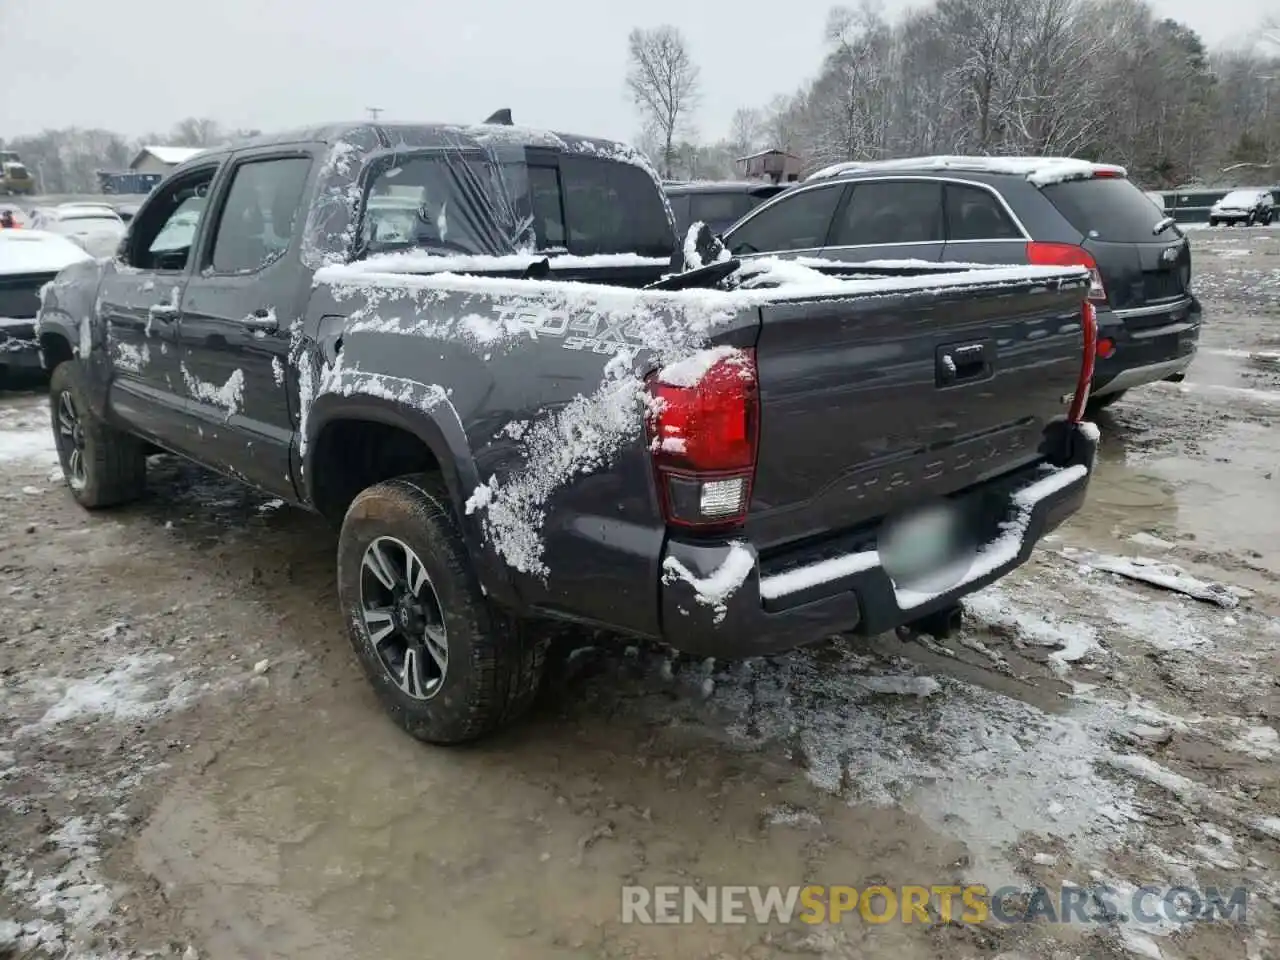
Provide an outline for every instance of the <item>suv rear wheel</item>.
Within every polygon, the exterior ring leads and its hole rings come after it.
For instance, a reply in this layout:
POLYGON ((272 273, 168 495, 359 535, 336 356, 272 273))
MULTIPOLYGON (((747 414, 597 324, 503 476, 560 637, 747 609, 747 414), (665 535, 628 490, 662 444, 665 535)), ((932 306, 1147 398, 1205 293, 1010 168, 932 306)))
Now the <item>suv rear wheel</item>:
POLYGON ((79 360, 68 360, 57 366, 50 379, 51 426, 63 474, 74 498, 83 507, 94 509, 126 503, 139 498, 145 491, 146 449, 140 440, 114 428, 96 416, 90 406, 84 368, 79 360))
POLYGON ((414 475, 382 482, 361 492, 348 509, 339 535, 337 588, 351 643, 387 712, 412 736, 434 744, 455 744, 479 738, 521 715, 537 694, 548 641, 530 636, 530 627, 509 618, 486 599, 470 566, 467 550, 443 485, 436 475, 414 475))

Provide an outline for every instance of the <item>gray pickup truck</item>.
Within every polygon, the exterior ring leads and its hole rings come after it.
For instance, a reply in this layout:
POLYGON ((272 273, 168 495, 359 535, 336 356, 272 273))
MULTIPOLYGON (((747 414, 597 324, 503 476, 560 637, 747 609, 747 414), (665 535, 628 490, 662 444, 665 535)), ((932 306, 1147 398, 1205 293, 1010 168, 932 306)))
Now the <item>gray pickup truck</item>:
POLYGON ((137 212, 115 257, 71 266, 43 289, 37 334, 51 379, 51 423, 72 496, 91 510, 142 496, 148 455, 166 450, 326 516, 338 527, 337 592, 354 647, 388 711, 414 736, 436 744, 476 739, 529 704, 542 669, 550 623, 561 621, 666 641, 684 651, 731 657, 777 651, 838 634, 953 621, 961 598, 1023 563, 1040 537, 1081 506, 1098 438, 1082 417, 1095 346, 1088 273, 1078 268, 936 269, 930 275, 833 277, 778 260, 744 264, 679 241, 659 182, 643 159, 620 143, 494 125, 352 125, 305 130, 202 153, 170 173, 137 212))

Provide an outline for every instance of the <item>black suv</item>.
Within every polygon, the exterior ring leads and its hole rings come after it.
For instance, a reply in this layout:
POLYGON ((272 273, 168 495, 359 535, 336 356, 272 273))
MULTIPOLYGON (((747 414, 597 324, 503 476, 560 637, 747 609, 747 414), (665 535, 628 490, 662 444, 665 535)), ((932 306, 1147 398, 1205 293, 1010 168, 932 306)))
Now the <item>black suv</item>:
POLYGON ((1162 380, 1182 380, 1197 348, 1202 308, 1191 292, 1191 252, 1186 236, 1127 177, 1123 168, 1061 158, 986 158, 938 157, 836 165, 820 171, 754 210, 723 237, 734 256, 773 255, 843 262, 882 260, 1087 266, 1094 278, 1090 298, 1098 308, 1099 340, 1091 405, 1096 409, 1116 401, 1128 388, 1162 380))
POLYGON ((672 208, 676 223, 682 238, 692 223, 703 222, 716 234, 727 229, 761 203, 786 189, 790 185, 745 181, 694 181, 690 182, 665 182, 664 188, 672 208))

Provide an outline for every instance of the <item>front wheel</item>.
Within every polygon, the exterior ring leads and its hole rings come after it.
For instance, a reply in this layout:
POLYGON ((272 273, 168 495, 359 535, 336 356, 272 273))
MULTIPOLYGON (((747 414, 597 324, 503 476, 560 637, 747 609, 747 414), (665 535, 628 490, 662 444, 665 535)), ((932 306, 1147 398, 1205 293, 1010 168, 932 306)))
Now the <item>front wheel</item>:
POLYGON ((354 499, 344 518, 338 545, 338 591, 351 643, 384 708, 411 736, 434 744, 453 744, 474 740, 515 719, 529 706, 538 690, 545 658, 546 640, 532 638, 528 626, 514 621, 487 601, 472 570, 464 540, 442 484, 434 475, 397 477, 366 489, 354 499))
POLYGON ((1209 224, 1211 228, 1215 228, 1219 225, 1219 221, 1210 217, 1209 224))
POLYGON ((64 477, 75 500, 83 507, 94 509, 126 503, 138 499, 145 490, 146 461, 144 447, 140 440, 113 427, 95 415, 88 401, 88 389, 83 365, 77 360, 68 360, 57 366, 50 379, 51 422, 56 448, 64 477))

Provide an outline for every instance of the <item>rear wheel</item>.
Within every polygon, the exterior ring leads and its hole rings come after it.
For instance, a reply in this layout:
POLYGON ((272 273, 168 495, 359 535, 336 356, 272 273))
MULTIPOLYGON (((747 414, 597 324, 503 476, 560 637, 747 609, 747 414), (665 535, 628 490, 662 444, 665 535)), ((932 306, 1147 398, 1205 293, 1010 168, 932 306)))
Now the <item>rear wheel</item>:
POLYGON ((1219 225, 1219 221, 1214 218, 1210 218, 1209 223, 1210 227, 1216 227, 1219 225))
POLYGON ((530 627, 511 619, 487 601, 471 568, 465 544, 441 481, 431 474, 396 478, 368 488, 356 497, 345 515, 338 546, 338 584, 340 600, 351 642, 372 685, 387 711, 411 736, 434 744, 454 744, 477 739, 521 715, 537 694, 545 658, 547 639, 530 637, 530 627))
POLYGON ((144 493, 146 463, 143 443, 136 438, 114 428, 95 415, 89 404, 84 370, 78 359, 62 362, 54 371, 50 380, 51 423, 56 447, 64 477, 73 496, 80 505, 90 509, 112 506, 136 500, 144 493))

